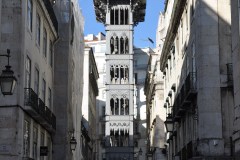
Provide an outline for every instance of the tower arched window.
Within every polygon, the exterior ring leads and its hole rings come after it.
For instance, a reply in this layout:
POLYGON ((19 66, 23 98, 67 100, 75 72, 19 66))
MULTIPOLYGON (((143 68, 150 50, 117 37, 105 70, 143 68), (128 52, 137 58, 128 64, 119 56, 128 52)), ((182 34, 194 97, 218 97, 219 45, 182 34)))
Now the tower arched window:
POLYGON ((125 43, 125 53, 128 54, 129 54, 129 41, 127 37, 126 36, 125 43))
POLYGON ((114 9, 112 8, 110 12, 110 24, 113 25, 114 25, 114 9))
POLYGON ((115 8, 115 16, 114 14, 115 20, 115 25, 119 25, 119 9, 117 8, 115 8))
POLYGON ((115 106, 114 104, 115 110, 115 115, 119 115, 119 99, 117 97, 115 100, 115 106))
POLYGON ((119 39, 120 38, 116 37, 115 42, 115 53, 118 54, 119 54, 119 39))
POLYGON ((110 42, 110 53, 113 54, 114 52, 114 39, 115 38, 111 37, 110 42))
POLYGON ((122 36, 120 39, 120 54, 124 54, 125 53, 124 48, 124 38, 122 36))
POLYGON ((125 24, 125 20, 124 11, 125 11, 121 6, 120 11, 120 25, 124 25, 125 24))
POLYGON ((124 17, 125 17, 124 20, 124 24, 129 24, 129 18, 128 9, 126 7, 124 14, 125 14, 124 17))
POLYGON ((111 97, 110 103, 111 111, 111 115, 115 115, 114 103, 114 99, 112 98, 111 97))

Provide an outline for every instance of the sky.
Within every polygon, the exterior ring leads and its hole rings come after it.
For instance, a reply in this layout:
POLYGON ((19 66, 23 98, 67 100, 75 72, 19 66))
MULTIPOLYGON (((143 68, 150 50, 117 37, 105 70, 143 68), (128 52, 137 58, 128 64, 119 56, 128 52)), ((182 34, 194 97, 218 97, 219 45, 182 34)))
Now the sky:
MULTIPOLYGON (((147 6, 145 18, 145 21, 138 24, 134 29, 134 46, 141 48, 148 47, 154 48, 155 47, 156 37, 156 32, 158 21, 158 17, 160 12, 163 11, 164 7, 164 0, 146 0, 147 6), (154 41, 153 45, 149 40, 148 42, 148 37, 154 41)), ((91 34, 95 34, 95 35, 102 31, 105 35, 105 31, 104 26, 103 24, 96 21, 95 13, 93 4, 93 0, 79 0, 80 6, 82 10, 83 14, 85 20, 84 35, 91 34)))

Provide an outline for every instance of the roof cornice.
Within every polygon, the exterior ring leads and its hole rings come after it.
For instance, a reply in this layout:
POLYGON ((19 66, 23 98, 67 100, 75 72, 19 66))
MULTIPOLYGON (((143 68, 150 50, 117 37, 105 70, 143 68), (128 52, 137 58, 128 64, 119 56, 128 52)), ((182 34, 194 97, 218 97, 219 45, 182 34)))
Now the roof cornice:
POLYGON ((183 12, 185 7, 186 1, 187 0, 175 0, 173 6, 173 8, 170 22, 165 39, 163 46, 163 47, 160 59, 161 64, 160 65, 160 70, 163 71, 167 61, 167 58, 171 48, 176 35, 178 28, 182 15, 183 12))

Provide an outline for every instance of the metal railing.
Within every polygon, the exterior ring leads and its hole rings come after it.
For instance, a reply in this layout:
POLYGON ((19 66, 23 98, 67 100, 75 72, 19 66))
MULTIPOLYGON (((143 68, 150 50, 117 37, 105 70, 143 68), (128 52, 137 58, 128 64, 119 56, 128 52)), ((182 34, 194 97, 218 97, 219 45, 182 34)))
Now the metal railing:
POLYGON ((38 95, 34 92, 32 88, 25 88, 24 95, 24 105, 26 106, 30 106, 37 112, 39 112, 38 103, 38 95))
POLYGON ((53 129, 56 129, 56 118, 54 114, 52 112, 45 104, 31 88, 25 88, 24 94, 24 104, 25 106, 29 106, 32 108, 27 109, 26 107, 26 111, 31 115, 38 121, 42 124, 46 124, 48 126, 52 126, 53 129))
POLYGON ((195 72, 190 72, 187 77, 185 82, 186 90, 187 94, 189 91, 196 91, 197 87, 197 85, 196 81, 197 83, 196 74, 195 72))
POLYGON ((47 107, 45 105, 45 115, 46 113, 45 120, 50 124, 52 124, 52 114, 51 110, 47 107))
POLYGON ((39 113, 44 119, 46 115, 45 114, 45 104, 39 97, 38 101, 39 105, 39 113))

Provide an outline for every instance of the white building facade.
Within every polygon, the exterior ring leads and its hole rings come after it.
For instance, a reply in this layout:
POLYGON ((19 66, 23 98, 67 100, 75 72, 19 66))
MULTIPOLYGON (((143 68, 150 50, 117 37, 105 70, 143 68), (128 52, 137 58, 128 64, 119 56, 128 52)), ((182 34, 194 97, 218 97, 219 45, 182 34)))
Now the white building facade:
MULTIPOLYGON (((97 132, 97 124, 96 117, 97 119, 96 104, 96 98, 98 95, 98 88, 97 81, 99 77, 99 76, 95 60, 92 49, 91 47, 85 47, 84 60, 84 69, 83 78, 84 76, 83 92, 82 111, 82 129, 83 127, 87 130, 86 131, 82 131, 82 136, 89 137, 89 140, 86 139, 85 141, 88 141, 86 147, 81 146, 82 152, 82 159, 87 160, 96 160, 97 158, 97 145, 98 145, 96 140, 98 135, 97 132)), ((82 144, 85 142, 81 142, 82 144)))
POLYGON ((105 143, 104 144, 105 130, 105 123, 104 119, 105 115, 106 97, 106 85, 105 87, 106 81, 106 54, 105 56, 106 48, 106 37, 103 33, 99 33, 96 36, 92 34, 88 35, 84 37, 85 43, 85 45, 92 48, 96 63, 99 75, 98 83, 98 87, 99 93, 97 97, 96 106, 96 137, 95 142, 97 146, 96 147, 96 159, 101 160, 103 156, 102 152, 103 153, 105 153, 105 147, 104 149, 105 143))
POLYGON ((233 158, 233 143, 232 139, 233 127, 233 107, 234 101, 233 96, 232 83, 228 76, 232 74, 229 69, 232 60, 231 55, 231 6, 229 0, 212 1, 204 0, 184 0, 180 1, 168 0, 165 7, 164 15, 166 27, 166 34, 162 48, 160 60, 160 68, 163 73, 164 81, 164 106, 166 107, 167 115, 165 123, 173 125, 173 131, 169 126, 167 136, 167 151, 168 159, 229 159, 233 158))
MULTIPOLYGON (((52 137, 55 133, 56 129, 56 122, 55 109, 53 105, 54 85, 54 43, 56 42, 58 34, 58 25, 53 8, 53 1, 28 0, 20 1, 16 0, 10 1, 4 0, 0 2, 0 33, 1 41, 0 45, 1 55, 7 54, 7 49, 10 49, 10 64, 17 79, 17 83, 13 95, 6 96, 0 95, 0 159, 36 159, 41 160, 48 159, 52 159, 52 150, 53 142, 52 137), (44 148, 49 151, 44 154, 39 151, 44 148)), ((7 58, 0 56, 0 64, 2 70, 7 63, 7 58)))

